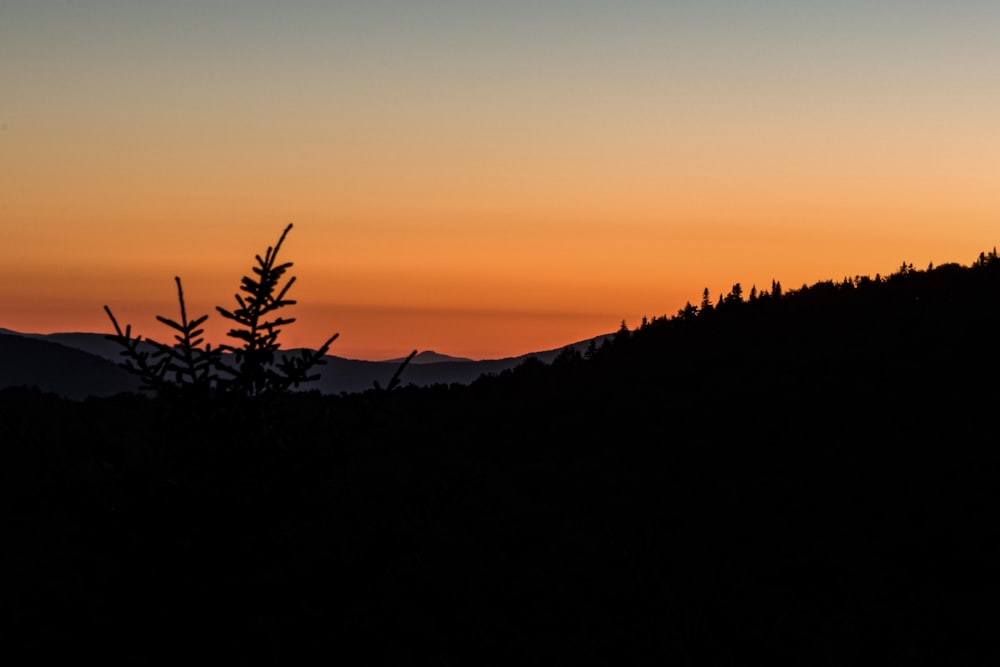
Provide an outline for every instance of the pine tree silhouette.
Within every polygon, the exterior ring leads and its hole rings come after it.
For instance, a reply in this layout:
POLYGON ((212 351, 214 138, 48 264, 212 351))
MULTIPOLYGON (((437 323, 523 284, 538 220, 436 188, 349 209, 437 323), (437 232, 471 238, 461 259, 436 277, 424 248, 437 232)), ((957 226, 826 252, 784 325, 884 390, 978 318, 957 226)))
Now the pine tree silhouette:
POLYGON ((142 336, 132 336, 131 324, 123 330, 108 305, 103 306, 116 331, 106 337, 122 345, 123 367, 140 378, 144 387, 161 395, 208 395, 222 393, 248 397, 283 392, 320 377, 310 371, 326 362, 322 359, 339 335, 335 333, 314 350, 304 350, 298 355, 278 357, 280 328, 295 322, 295 318, 281 316, 276 311, 295 304, 287 295, 295 280, 294 276, 282 282, 292 262, 277 263, 278 252, 292 226, 288 224, 274 247, 268 247, 263 257, 257 254, 252 276, 244 276, 239 289, 246 295, 234 295, 239 307, 232 311, 217 306, 218 313, 236 324, 227 334, 242 345, 222 345, 214 349, 203 342, 201 325, 207 320, 207 314, 188 321, 180 277, 175 277, 181 314, 180 322, 158 315, 159 321, 174 330, 175 345, 170 345, 151 340, 145 341, 153 350, 144 349, 142 336), (235 364, 228 364, 222 353, 230 353, 235 364))

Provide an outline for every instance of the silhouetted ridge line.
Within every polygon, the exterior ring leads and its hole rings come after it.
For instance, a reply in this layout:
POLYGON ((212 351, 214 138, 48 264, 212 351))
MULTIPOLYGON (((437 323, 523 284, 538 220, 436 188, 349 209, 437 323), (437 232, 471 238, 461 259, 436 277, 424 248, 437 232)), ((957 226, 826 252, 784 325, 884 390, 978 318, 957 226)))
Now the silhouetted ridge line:
POLYGON ((133 394, 75 402, 27 388, 0 388, 0 474, 8 519, 0 524, 10 573, 3 595, 11 609, 4 654, 29 654, 33 662, 93 653, 130 662, 178 662, 197 655, 238 663, 302 663, 331 651, 385 664, 897 664, 995 664, 1000 550, 993 519, 999 512, 995 360, 1000 323, 1000 262, 993 251, 973 264, 814 284, 797 290, 735 291, 682 316, 654 318, 582 350, 569 346, 548 363, 536 357, 473 382, 326 396, 313 392, 277 394, 264 411, 215 400, 185 404, 133 394))

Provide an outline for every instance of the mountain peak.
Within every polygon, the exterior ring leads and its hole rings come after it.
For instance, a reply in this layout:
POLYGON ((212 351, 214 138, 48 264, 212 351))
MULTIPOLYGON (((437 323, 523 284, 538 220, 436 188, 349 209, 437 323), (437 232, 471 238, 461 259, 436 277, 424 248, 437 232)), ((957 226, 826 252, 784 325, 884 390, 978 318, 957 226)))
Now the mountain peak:
MULTIPOLYGON (((412 364, 426 364, 444 362, 469 362, 474 360, 470 358, 452 356, 441 354, 431 350, 426 350, 418 353, 410 362, 412 364)), ((390 359, 385 362, 393 362, 402 363, 405 359, 405 357, 390 359)))

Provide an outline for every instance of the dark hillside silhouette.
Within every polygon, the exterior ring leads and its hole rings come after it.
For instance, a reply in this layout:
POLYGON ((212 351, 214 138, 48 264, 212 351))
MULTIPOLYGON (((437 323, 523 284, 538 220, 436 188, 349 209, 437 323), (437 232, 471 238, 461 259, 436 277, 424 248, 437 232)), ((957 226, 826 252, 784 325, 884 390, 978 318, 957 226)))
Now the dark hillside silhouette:
POLYGON ((4 524, 4 542, 14 563, 5 589, 15 647, 37 657, 99 654, 130 662, 175 661, 195 656, 234 662, 289 664, 320 655, 390 664, 656 664, 707 665, 996 664, 1000 549, 996 413, 1000 392, 993 368, 1000 325, 1000 259, 991 251, 967 267, 953 265, 817 283, 800 289, 734 287, 670 317, 653 317, 583 349, 565 349, 548 363, 535 358, 470 383, 326 396, 311 391, 277 396, 266 412, 248 413, 221 401, 180 410, 161 399, 132 395, 75 402, 27 389, 0 390, 3 491, 14 518, 4 524))
MULTIPOLYGON (((66 397, 83 398, 90 395, 105 396, 138 389, 136 377, 124 372, 113 374, 122 381, 117 384, 92 385, 93 374, 80 364, 59 365, 44 356, 49 347, 36 346, 21 352, 17 362, 26 372, 16 378, 11 375, 0 374, 0 388, 28 384, 66 397), (30 369, 51 367, 53 371, 44 376, 30 369), (94 394, 75 388, 94 386, 94 394)), ((475 361, 441 355, 419 354, 406 366, 400 377, 402 383, 423 386, 454 383, 469 384, 484 374, 495 374, 515 367, 531 356, 550 364, 564 348, 534 352, 516 357, 475 361)), ((385 385, 399 369, 405 357, 378 362, 344 358, 328 354, 323 357, 324 364, 313 371, 320 377, 313 382, 303 384, 298 390, 316 390, 326 394, 362 392, 372 388, 375 382, 385 385)), ((78 333, 24 334, 8 330, 9 334, 48 342, 91 353, 116 364, 120 362, 122 349, 119 343, 108 339, 105 334, 78 333)), ((313 351, 294 349, 280 350, 276 355, 279 360, 286 355, 294 357, 313 351)), ((143 340, 139 344, 139 348, 151 355, 157 351, 156 346, 143 340)), ((591 344, 590 340, 574 343, 569 346, 584 351, 591 344)), ((222 363, 233 364, 232 355, 220 355, 222 363)), ((599 336, 592 341, 596 344, 605 337, 599 336)))
POLYGON ((139 386, 138 381, 116 365, 98 356, 56 343, 15 335, 0 334, 0 387, 24 386, 35 387, 60 394, 68 398, 81 399, 91 396, 108 396, 125 391, 136 391, 139 386))
MULTIPOLYGON (((59 344, 68 347, 86 352, 101 357, 117 364, 121 359, 121 348, 119 344, 108 339, 105 333, 70 332, 46 334, 40 334, 24 333, 0 328, 0 334, 16 335, 59 344)), ((151 352, 156 350, 151 344, 144 348, 151 352)))

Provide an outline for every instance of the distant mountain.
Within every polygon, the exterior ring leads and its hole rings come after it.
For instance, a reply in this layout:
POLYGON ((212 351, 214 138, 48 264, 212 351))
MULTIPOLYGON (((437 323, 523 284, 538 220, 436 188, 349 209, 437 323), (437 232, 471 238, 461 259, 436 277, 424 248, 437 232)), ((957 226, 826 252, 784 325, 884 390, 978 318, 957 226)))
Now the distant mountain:
MULTIPOLYGON (((139 385, 136 379, 117 365, 122 360, 120 346, 102 334, 77 332, 46 334, 25 334, 1 328, 0 361, 5 363, 0 372, 0 387, 30 385, 71 398, 82 398, 89 395, 104 396, 137 389, 139 385)), ((479 361, 427 351, 417 354, 401 375, 402 385, 430 386, 436 384, 468 384, 485 374, 498 373, 515 367, 531 356, 545 363, 552 363, 564 347, 507 358, 479 361)), ((366 361, 326 355, 324 364, 317 369, 320 378, 302 388, 328 394, 360 392, 372 388, 376 382, 385 387, 405 358, 381 361, 366 361)), ((587 339, 567 346, 583 352, 591 341, 587 339)), ((599 345, 606 336, 599 336, 595 340, 599 345)), ((298 351, 293 349, 286 352, 292 355, 298 351)))
MULTIPOLYGON (((78 332, 70 332, 47 334, 24 334, 0 328, 0 333, 6 333, 59 344, 104 358, 117 364, 122 360, 122 347, 115 342, 107 338, 105 334, 78 332)), ((148 343, 140 343, 140 348, 145 349, 151 352, 155 351, 155 347, 148 343)))
POLYGON ((37 387, 43 391, 55 393, 68 398, 81 399, 90 396, 108 396, 127 391, 136 391, 139 387, 138 380, 116 364, 99 356, 55 342, 34 337, 0 333, 0 387, 25 386, 37 387))
MULTIPOLYGON (((416 354, 409 364, 425 364, 443 362, 469 362, 474 360, 470 358, 460 357, 456 357, 442 354, 432 351, 423 351, 416 354)), ((398 358, 385 360, 386 363, 401 363, 405 360, 405 356, 398 358)))

